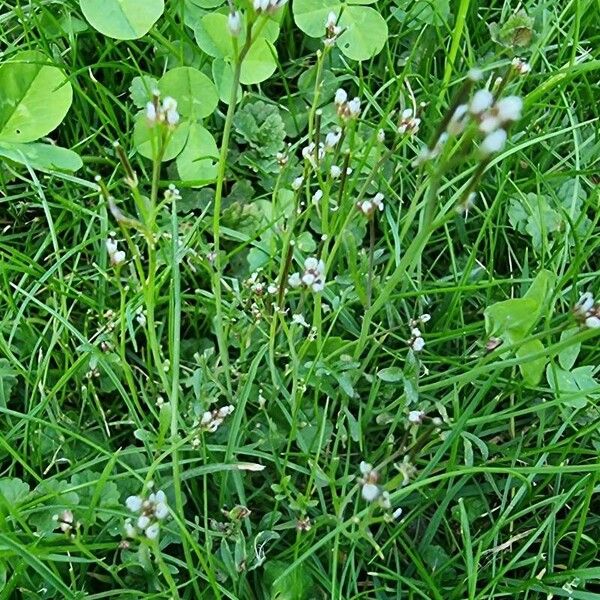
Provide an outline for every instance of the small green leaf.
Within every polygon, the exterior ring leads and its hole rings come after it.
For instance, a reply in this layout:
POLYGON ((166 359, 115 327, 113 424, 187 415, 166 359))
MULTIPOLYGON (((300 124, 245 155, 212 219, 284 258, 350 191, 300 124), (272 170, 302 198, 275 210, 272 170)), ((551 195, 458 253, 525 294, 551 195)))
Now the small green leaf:
POLYGON ((145 76, 137 76, 133 78, 129 90, 131 99, 136 107, 141 109, 146 107, 147 103, 151 100, 152 92, 158 88, 158 82, 154 77, 143 75, 145 76))
POLYGON ((203 127, 199 124, 191 123, 189 133, 186 145, 176 161, 178 173, 181 179, 185 181, 192 181, 199 187, 207 184, 215 180, 217 172, 218 148, 213 136, 203 127))
POLYGON ((31 487, 20 479, 15 477, 16 478, 4 478, 0 479, 0 504, 2 500, 8 505, 12 507, 22 502, 28 495, 31 487))
POLYGON ((109 37, 121 40, 129 40, 141 38, 148 32, 164 12, 164 0, 80 0, 80 6, 84 16, 90 24, 101 33, 109 37))
MULTIPOLYGON (((233 79, 233 69, 229 60, 221 58, 214 58, 212 65, 212 71, 213 79, 219 95, 220 100, 226 104, 229 104, 231 97, 231 90, 233 79)), ((237 102, 241 101, 242 97, 242 87, 238 85, 237 102)))
POLYGON ((200 49, 210 56, 217 58, 224 58, 234 56, 234 47, 227 23, 227 15, 220 13, 214 12, 205 15, 198 23, 194 30, 195 39, 200 49))
POLYGON ((389 367, 379 370, 377 373, 377 377, 383 381, 392 383, 402 381, 404 378, 403 370, 398 367, 389 367))
MULTIPOLYGON (((581 342, 576 342, 561 351, 558 356, 560 366, 565 370, 570 370, 575 364, 581 348, 581 342)), ((580 332, 578 328, 572 328, 562 332, 560 339, 561 342, 567 340, 580 332)))
POLYGON ((549 384, 553 389, 557 397, 562 400, 565 405, 576 409, 583 408, 587 405, 588 399, 597 399, 600 394, 600 386, 593 375, 594 370, 594 366, 584 366, 569 371, 561 369, 550 364, 546 370, 546 378, 549 384))
POLYGON ((48 59, 44 54, 34 51, 27 51, 16 54, 10 61, 0 66, 0 141, 22 143, 34 141, 48 134, 60 124, 70 108, 72 101, 72 88, 60 68, 48 65, 48 59))
POLYGON ((539 340, 529 340, 520 346, 516 352, 516 356, 524 361, 518 365, 524 380, 528 384, 532 386, 538 385, 543 374, 546 363, 546 357, 541 357, 530 360, 529 356, 545 351, 543 343, 539 340))
POLYGON ((250 48, 242 65, 240 79, 241 83, 247 85, 260 83, 270 77, 275 71, 277 67, 276 56, 277 56, 275 48, 272 43, 265 38, 261 37, 256 40, 250 48))
MULTIPOLYGON (((143 156, 151 160, 153 159, 153 153, 152 136, 156 133, 157 129, 149 127, 145 114, 141 111, 136 118, 134 129, 133 141, 138 152, 143 156)), ((189 132, 190 126, 189 122, 183 121, 174 129, 172 133, 162 160, 167 161, 176 158, 181 152, 185 146, 189 132)))
POLYGON ((179 113, 186 118, 199 119, 209 116, 217 106, 218 98, 216 87, 208 77, 196 69, 189 67, 179 67, 169 71, 159 80, 158 85, 162 97, 170 96, 177 100, 179 113))
POLYGON ((16 143, 12 144, 4 143, 0 143, 0 156, 30 167, 35 170, 48 171, 76 171, 84 165, 79 155, 71 150, 48 144, 37 143, 21 144, 16 143))

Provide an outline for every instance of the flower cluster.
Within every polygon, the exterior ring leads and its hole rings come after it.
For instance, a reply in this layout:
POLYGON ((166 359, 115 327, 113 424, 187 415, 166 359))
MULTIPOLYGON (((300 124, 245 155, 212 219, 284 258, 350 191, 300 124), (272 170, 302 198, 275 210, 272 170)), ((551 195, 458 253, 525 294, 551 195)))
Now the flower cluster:
POLYGON ((126 255, 124 251, 118 249, 118 245, 116 240, 111 236, 105 242, 110 261, 113 266, 119 266, 123 264, 126 259, 126 255))
POLYGON ((377 193, 372 199, 368 199, 357 202, 356 207, 365 217, 370 218, 372 217, 376 209, 382 212, 384 209, 384 202, 383 204, 384 195, 381 193, 377 193))
POLYGON ((531 70, 531 66, 529 63, 518 57, 515 57, 512 61, 512 68, 520 75, 524 75, 528 74, 531 70))
POLYGON ((63 532, 67 534, 71 534, 75 525, 73 512, 69 509, 65 509, 62 513, 53 515, 52 519, 57 522, 57 527, 63 532))
POLYGON ((383 490, 378 484, 379 478, 379 473, 373 468, 371 464, 364 461, 360 461, 359 469, 362 476, 359 480, 362 487, 361 490, 361 494, 364 500, 371 502, 378 501, 381 507, 387 510, 391 508, 391 500, 388 492, 383 490))
POLYGON ((351 100, 348 100, 348 96, 345 90, 340 88, 336 91, 334 100, 338 115, 344 120, 348 120, 356 118, 360 115, 361 109, 361 101, 357 96, 351 100))
POLYGON ((334 45, 337 39, 342 32, 342 28, 337 24, 338 18, 334 12, 329 12, 326 22, 326 37, 324 41, 325 46, 330 47, 334 45))
POLYGON ((323 261, 314 257, 308 257, 304 263, 304 271, 301 276, 299 272, 294 273, 289 277, 288 282, 293 289, 304 285, 316 293, 323 291, 325 284, 325 265, 323 261))
POLYGON ((226 417, 233 413, 234 409, 234 405, 227 405, 220 408, 209 411, 205 411, 202 415, 199 421, 195 422, 195 426, 199 426, 202 430, 213 434, 223 423, 226 417))
POLYGON ((410 321, 411 333, 411 337, 408 341, 409 345, 414 352, 419 352, 424 349, 425 343, 421 332, 420 327, 429 321, 431 317, 429 314, 422 314, 418 319, 414 319, 410 321))
POLYGON ((307 146, 303 147, 302 151, 302 155, 305 160, 308 160, 312 167, 315 169, 317 168, 317 163, 324 159, 325 153, 325 148, 323 144, 319 142, 318 148, 314 142, 310 142, 307 146))
POLYGON ((160 102, 160 90, 155 90, 151 101, 147 103, 146 110, 146 117, 150 126, 154 126, 158 124, 165 124, 171 127, 175 127, 179 122, 180 116, 177 109, 177 101, 173 98, 169 96, 166 97, 160 102))
POLYGON ((421 119, 415 116, 413 109, 408 108, 403 110, 398 128, 398 132, 401 134, 409 134, 409 135, 417 133, 420 127, 421 119))
POLYGON ((600 303, 596 302, 593 296, 590 292, 585 292, 580 298, 573 308, 573 312, 577 320, 586 327, 593 329, 600 328, 600 303))
POLYGON ((287 3, 287 0, 253 0, 253 7, 256 12, 267 12, 272 13, 276 11, 287 3))
POLYGON ((125 522, 125 533, 128 538, 135 538, 142 533, 149 539, 153 540, 157 539, 160 531, 160 523, 166 519, 169 514, 169 510, 165 493, 161 489, 155 493, 151 493, 145 500, 141 495, 136 495, 130 496, 126 499, 125 504, 128 510, 136 515, 135 520, 129 518, 125 522))

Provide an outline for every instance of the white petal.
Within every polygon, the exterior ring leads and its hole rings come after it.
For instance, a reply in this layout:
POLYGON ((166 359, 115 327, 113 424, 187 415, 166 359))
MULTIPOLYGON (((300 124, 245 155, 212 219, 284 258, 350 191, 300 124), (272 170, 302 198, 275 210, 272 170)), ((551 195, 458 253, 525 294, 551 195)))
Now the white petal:
POLYGON ((360 461, 362 462, 359 465, 359 469, 362 475, 367 475, 371 472, 373 468, 371 464, 364 461, 360 461))
POLYGON ((158 503, 166 503, 167 499, 166 500, 166 495, 163 490, 158 490, 155 495, 155 501, 158 503))
POLYGON ((340 88, 336 91, 335 95, 335 99, 334 97, 335 104, 340 105, 344 104, 347 100, 347 93, 341 88, 340 88))
POLYGON ((600 318, 596 316, 591 316, 586 319, 585 323, 587 327, 593 329, 600 328, 600 318))
POLYGON ((411 345, 412 349, 416 352, 418 352, 422 351, 425 345, 425 341, 422 337, 419 337, 415 338, 411 345))
POLYGON ((291 275, 288 279, 288 283, 292 288, 296 288, 300 286, 301 284, 301 279, 300 274, 296 272, 291 275))
POLYGON ((157 519, 161 520, 167 517, 169 513, 169 511, 168 507, 165 503, 161 502, 158 502, 155 508, 155 515, 157 519))
POLYGON ((316 270, 318 265, 318 259, 314 257, 308 257, 305 261, 304 266, 306 270, 316 270))
POLYGON ((520 119, 523 102, 521 98, 517 96, 509 96, 499 100, 496 105, 499 118, 503 121, 516 121, 520 119))
POLYGON ((366 501, 371 502, 375 500, 379 496, 380 492, 380 488, 375 484, 367 483, 362 486, 362 490, 361 492, 362 496, 366 501))
POLYGON ((576 305, 582 312, 587 312, 593 307, 595 303, 593 295, 589 292, 585 292, 580 298, 576 305))
POLYGON ((507 132, 503 129, 498 129, 492 133, 488 134, 481 144, 480 148, 483 154, 486 155, 492 154, 500 151, 503 149, 507 139, 507 132))
POLYGON ((133 495, 126 498, 125 504, 128 510, 132 512, 138 512, 141 510, 143 501, 141 497, 137 495, 133 495))
POLYGON ((143 515, 138 518, 137 523, 137 527, 142 530, 145 530, 150 524, 150 518, 144 515, 143 515))
POLYGON ((483 89, 476 92, 473 97, 471 101, 470 107, 470 111, 475 114, 479 114, 490 108, 493 102, 493 96, 489 90, 483 89))
POLYGON ((159 524, 158 523, 154 523, 146 528, 145 533, 147 538, 153 540, 157 538, 159 534, 160 528, 159 524))

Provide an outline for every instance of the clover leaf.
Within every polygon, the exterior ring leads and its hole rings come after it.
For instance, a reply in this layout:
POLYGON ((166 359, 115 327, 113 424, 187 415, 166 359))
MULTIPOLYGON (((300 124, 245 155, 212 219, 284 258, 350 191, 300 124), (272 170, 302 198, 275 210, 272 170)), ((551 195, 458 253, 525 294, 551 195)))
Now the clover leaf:
POLYGON ((325 33, 325 23, 330 12, 340 15, 339 24, 343 31, 337 41, 338 47, 348 58, 359 61, 367 60, 378 54, 383 48, 388 36, 388 29, 386 21, 376 9, 364 5, 370 3, 359 0, 343 3, 338 0, 295 0, 293 8, 295 22, 302 31, 312 37, 323 37, 325 33))

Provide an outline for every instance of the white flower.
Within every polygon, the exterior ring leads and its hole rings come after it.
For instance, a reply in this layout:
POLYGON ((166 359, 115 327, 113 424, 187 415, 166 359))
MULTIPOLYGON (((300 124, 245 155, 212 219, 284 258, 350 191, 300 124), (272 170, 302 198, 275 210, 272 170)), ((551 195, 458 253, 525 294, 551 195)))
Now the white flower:
POLYGON ((138 518, 137 523, 137 527, 142 530, 144 530, 149 526, 151 522, 149 517, 145 515, 142 515, 138 518))
POLYGON ((431 315, 427 313, 425 313, 421 315, 418 320, 422 323, 426 323, 431 320, 431 315))
POLYGON ((127 519, 124 524, 124 528, 125 536, 128 538, 135 538, 137 535, 137 531, 135 527, 133 525, 130 519, 127 519))
POLYGON ((364 461, 361 461, 359 465, 359 469, 362 475, 366 476, 366 475, 370 474, 373 470, 373 468, 371 464, 364 461))
POLYGON ((326 21, 326 28, 329 29, 335 26, 337 22, 337 16, 332 10, 330 13, 329 11, 326 21))
POLYGON ((348 102, 347 104, 348 110, 349 112, 351 117, 356 117, 360 114, 361 108, 361 102, 359 98, 355 96, 355 98, 348 102))
POLYGON ((391 500, 389 492, 385 491, 383 491, 380 496, 378 501, 380 506, 385 510, 389 510, 391 507, 391 500))
POLYGON ((154 524, 148 526, 145 530, 145 534, 147 538, 153 540, 157 539, 158 535, 159 535, 160 527, 159 523, 152 523, 154 524))
POLYGON ((514 96, 508 96, 501 99, 496 103, 496 107, 499 119, 503 122, 511 122, 519 120, 521 117, 521 111, 523 106, 523 102, 521 98, 513 95, 514 96))
POLYGON ((321 200, 323 196, 323 191, 319 189, 313 194, 312 199, 312 204, 316 206, 317 205, 318 205, 321 200))
POLYGON ((111 261, 113 265, 118 266, 122 265, 125 262, 126 258, 126 254, 125 252, 121 250, 114 253, 111 257, 111 261))
POLYGON ((301 187, 304 181, 304 176, 300 176, 295 178, 292 182, 292 188, 294 191, 298 191, 301 187))
POLYGON ((400 507, 395 510, 394 511, 392 514, 393 519, 397 520, 398 519, 402 516, 403 512, 403 509, 400 507))
POLYGON ((138 495, 133 495, 126 498, 125 504, 128 510, 132 512, 139 512, 142 507, 143 499, 138 495))
POLYGON ((158 502, 156 505, 155 509, 155 513, 154 513, 157 519, 161 520, 167 517, 169 513, 168 505, 163 502, 158 502))
POLYGON ((157 111, 154 102, 148 102, 146 106, 146 117, 151 125, 154 125, 157 121, 157 111))
POLYGON ((512 59, 512 66, 520 75, 524 75, 528 74, 531 70, 530 64, 520 58, 516 57, 512 59))
POLYGON ((593 295, 589 292, 585 292, 580 298, 575 307, 576 310, 581 312, 585 314, 589 311, 594 307, 595 301, 593 295))
POLYGON ((409 108, 402 110, 401 119, 398 127, 398 131, 401 135, 406 133, 411 134, 415 133, 419 130, 421 119, 415 116, 413 110, 409 108))
POLYGON ((457 107, 452 116, 448 124, 447 128, 447 132, 452 135, 459 135, 465 129, 468 113, 468 107, 466 104, 462 104, 457 107))
POLYGON ((590 316, 586 318, 585 323, 586 327, 593 329, 600 328, 600 317, 593 315, 595 316, 590 316))
POLYGON ((296 288, 300 286, 302 282, 300 275, 297 271, 288 277, 288 283, 292 288, 296 288))
POLYGON ((166 96, 162 102, 162 107, 165 112, 177 110, 177 101, 173 98, 169 96, 166 96))
POLYGON ((365 483, 362 487, 361 494, 363 499, 369 502, 376 500, 380 493, 380 489, 378 485, 370 483, 365 483))
POLYGON ((370 216, 373 212, 373 205, 370 200, 364 200, 358 203, 357 202, 357 206, 358 210, 366 216, 370 216))
POLYGON ((297 313, 292 316, 292 323, 298 325, 300 325, 304 327, 309 327, 309 325, 306 321, 304 317, 301 313, 297 313))
POLYGON ((327 133, 325 140, 325 146, 327 149, 331 149, 335 147, 339 142, 341 138, 342 133, 339 127, 337 130, 327 133))
POLYGON ((425 343, 424 339, 421 337, 417 337, 411 342, 411 346, 413 350, 413 351, 418 352, 422 351, 424 349, 425 343))
POLYGON ((425 415, 426 414, 422 411, 418 410, 414 410, 409 412, 408 417, 409 422, 413 424, 421 424, 425 415))
POLYGON ((117 250, 118 249, 117 242, 112 238, 108 238, 105 243, 106 243, 106 247, 108 254, 112 256, 117 250))
POLYGON ((310 257, 305 260, 304 267, 304 272, 301 279, 306 286, 311 288, 313 292, 321 292, 324 288, 325 274, 324 276, 325 269, 325 265, 323 261, 314 257, 310 257))
POLYGON ((485 137, 480 146, 481 152, 486 156, 500 151, 504 148, 507 138, 507 132, 503 129, 498 129, 485 137))
POLYGON ((483 77, 483 73, 480 69, 476 68, 471 68, 467 74, 468 79, 469 79, 473 82, 475 82, 480 81, 483 77))
POLYGON ((383 143, 385 140, 385 132, 383 129, 379 129, 377 133, 377 140, 379 143, 383 143))
POLYGON ((340 167, 336 165, 332 165, 330 168, 330 174, 332 178, 332 179, 336 179, 340 177, 342 170, 340 167))
POLYGON ((379 211, 383 211, 384 210, 384 206, 383 202, 384 196, 383 194, 379 192, 375 196, 372 200, 373 204, 377 207, 379 211))
POLYGON ((485 89, 481 89, 474 94, 472 99, 470 105, 469 109, 473 114, 478 115, 489 109, 493 103, 493 96, 490 91, 485 89))
POLYGON ((491 133, 495 131, 499 128, 501 124, 501 120, 496 115, 490 114, 485 114, 479 125, 479 130, 483 133, 491 133))
POLYGON ((340 88, 335 92, 335 96, 334 101, 336 105, 340 106, 346 103, 348 98, 347 94, 344 89, 340 88))
POLYGON ((234 11, 229 13, 228 18, 228 26, 231 37, 238 37, 241 31, 242 24, 241 23, 241 16, 238 11, 234 11))

